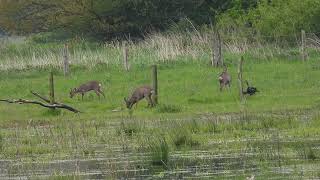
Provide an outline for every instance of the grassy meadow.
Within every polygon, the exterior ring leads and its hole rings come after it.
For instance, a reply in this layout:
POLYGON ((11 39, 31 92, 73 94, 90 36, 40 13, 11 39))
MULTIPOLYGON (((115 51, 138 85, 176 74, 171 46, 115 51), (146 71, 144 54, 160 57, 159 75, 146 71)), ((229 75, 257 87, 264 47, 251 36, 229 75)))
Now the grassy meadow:
POLYGON ((71 71, 69 77, 64 77, 61 67, 62 57, 61 51, 62 43, 30 44, 23 40, 0 47, 0 99, 37 99, 29 92, 32 90, 47 96, 49 72, 54 71, 56 100, 79 109, 82 113, 76 114, 63 110, 52 111, 35 105, 25 105, 0 103, 0 158, 2 162, 0 166, 0 178, 15 177, 64 179, 75 178, 117 179, 124 178, 173 179, 184 177, 206 179, 218 178, 225 179, 244 179, 253 175, 258 179, 271 177, 292 179, 319 178, 320 117, 318 110, 320 106, 320 72, 319 55, 316 50, 309 50, 309 61, 301 62, 297 48, 283 49, 276 47, 247 47, 247 52, 238 52, 237 44, 228 44, 224 50, 224 59, 232 78, 231 88, 220 92, 217 78, 223 69, 210 67, 210 37, 189 36, 188 42, 184 37, 170 35, 165 38, 158 35, 154 35, 140 43, 128 42, 130 71, 126 72, 122 65, 122 44, 118 42, 107 44, 92 44, 76 39, 70 42, 71 71), (151 64, 158 64, 159 96, 159 106, 148 108, 145 99, 130 111, 125 108, 123 98, 128 97, 135 87, 151 84, 151 64), (237 62, 242 55, 245 59, 243 73, 244 78, 261 91, 253 96, 247 97, 245 103, 240 104, 237 83, 237 62), (93 92, 86 94, 83 101, 79 95, 72 99, 68 96, 70 89, 90 80, 99 80, 102 84, 106 98, 99 99, 93 92))

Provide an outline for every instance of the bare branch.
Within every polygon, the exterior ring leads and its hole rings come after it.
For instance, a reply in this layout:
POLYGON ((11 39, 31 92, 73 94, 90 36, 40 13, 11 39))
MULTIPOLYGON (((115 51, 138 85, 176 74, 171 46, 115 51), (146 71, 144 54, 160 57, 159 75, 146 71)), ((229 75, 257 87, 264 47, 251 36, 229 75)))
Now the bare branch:
POLYGON ((42 96, 39 94, 35 92, 31 91, 32 94, 37 97, 48 103, 50 103, 50 100, 43 96, 42 96))
POLYGON ((28 100, 20 99, 14 100, 16 99, 12 100, 4 99, 0 99, 1 102, 13 103, 18 104, 36 104, 41 106, 44 107, 52 109, 60 108, 62 109, 66 109, 75 113, 80 113, 80 111, 70 106, 63 104, 55 104, 49 105, 51 104, 45 104, 41 102, 28 100))
MULTIPOLYGON (((75 113, 80 113, 80 111, 68 105, 57 102, 54 102, 54 104, 47 104, 37 101, 28 100, 20 99, 15 99, 11 100, 7 99, 0 99, 0 102, 14 103, 17 104, 36 104, 46 108, 54 109, 56 108, 65 109, 71 111, 75 113)), ((47 103, 50 103, 50 100, 43 96, 35 92, 31 91, 31 93, 35 96, 39 98, 47 103)))

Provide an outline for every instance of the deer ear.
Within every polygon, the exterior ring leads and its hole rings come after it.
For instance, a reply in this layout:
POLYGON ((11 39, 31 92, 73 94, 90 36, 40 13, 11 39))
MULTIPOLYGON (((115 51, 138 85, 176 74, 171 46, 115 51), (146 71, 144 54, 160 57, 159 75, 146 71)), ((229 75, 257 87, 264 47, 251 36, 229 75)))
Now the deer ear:
POLYGON ((126 97, 124 97, 124 100, 127 104, 127 100, 126 97))

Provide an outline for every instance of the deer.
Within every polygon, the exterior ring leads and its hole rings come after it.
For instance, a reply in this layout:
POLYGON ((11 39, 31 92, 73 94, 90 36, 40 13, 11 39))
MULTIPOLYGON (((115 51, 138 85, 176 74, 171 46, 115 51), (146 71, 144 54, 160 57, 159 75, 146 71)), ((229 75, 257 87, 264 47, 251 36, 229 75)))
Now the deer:
POLYGON ((227 66, 224 66, 224 68, 223 72, 219 75, 218 79, 220 84, 220 91, 222 91, 224 87, 228 86, 230 89, 231 81, 231 77, 227 70, 227 66))
POLYGON ((82 96, 82 101, 85 94, 86 93, 90 91, 95 91, 95 92, 99 98, 100 100, 100 94, 103 95, 104 98, 105 96, 102 90, 101 91, 102 87, 102 84, 97 81, 90 81, 80 85, 79 87, 71 89, 70 92, 70 98, 74 98, 72 97, 77 94, 81 94, 82 96))
POLYGON ((130 98, 128 100, 125 96, 124 98, 125 104, 126 102, 126 107, 129 109, 131 109, 134 104, 137 104, 141 100, 145 98, 148 102, 148 107, 153 107, 154 105, 154 103, 152 99, 152 95, 154 94, 154 89, 149 86, 142 86, 137 88, 136 88, 134 92, 132 94, 130 98))
POLYGON ((255 94, 257 92, 259 92, 259 90, 255 87, 250 86, 248 81, 247 80, 245 81, 247 86, 247 90, 242 93, 245 94, 249 94, 251 96, 255 94))

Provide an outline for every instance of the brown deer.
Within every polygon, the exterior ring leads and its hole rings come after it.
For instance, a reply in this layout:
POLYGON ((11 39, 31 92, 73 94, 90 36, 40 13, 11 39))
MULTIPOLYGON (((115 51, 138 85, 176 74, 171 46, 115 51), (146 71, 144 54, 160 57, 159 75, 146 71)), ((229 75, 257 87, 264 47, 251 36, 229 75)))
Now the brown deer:
POLYGON ((154 104, 152 100, 152 95, 154 94, 154 90, 149 86, 142 86, 135 89, 135 90, 129 99, 125 98, 124 97, 125 104, 126 102, 126 107, 129 109, 131 109, 133 105, 138 103, 138 102, 144 98, 148 101, 148 106, 151 106, 151 108, 154 104))
POLYGON ((231 81, 231 77, 227 70, 227 68, 225 65, 224 68, 223 72, 219 75, 218 79, 220 84, 220 91, 222 91, 224 87, 228 86, 230 89, 231 81))
POLYGON ((74 98, 72 97, 77 94, 81 94, 82 96, 82 101, 83 99, 84 94, 88 92, 94 90, 97 95, 100 99, 100 94, 102 94, 104 98, 105 96, 101 89, 102 87, 101 83, 100 83, 97 81, 90 81, 81 85, 77 88, 71 89, 70 94, 70 98, 74 98))

